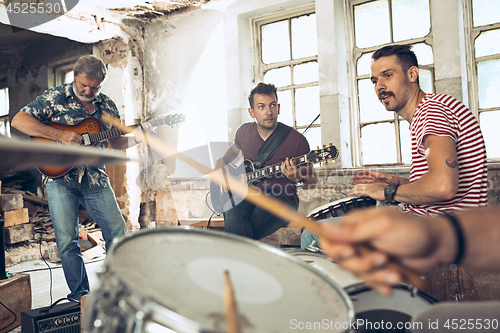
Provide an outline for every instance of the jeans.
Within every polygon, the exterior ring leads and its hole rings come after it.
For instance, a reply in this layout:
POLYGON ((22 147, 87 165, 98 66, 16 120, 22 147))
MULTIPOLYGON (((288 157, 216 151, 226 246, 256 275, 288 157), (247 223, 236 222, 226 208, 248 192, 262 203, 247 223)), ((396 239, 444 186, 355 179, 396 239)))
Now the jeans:
POLYGON ((67 297, 71 299, 78 300, 84 295, 89 293, 90 287, 79 244, 78 227, 79 223, 78 212, 80 203, 85 207, 92 218, 101 228, 107 250, 112 243, 113 239, 122 236, 126 233, 126 225, 116 200, 114 192, 108 181, 108 187, 92 187, 88 185, 87 177, 83 177, 81 184, 71 185, 50 181, 46 184, 46 191, 48 196, 50 216, 54 227, 57 245, 66 281, 70 291, 67 297))
MULTIPOLYGON (((320 248, 319 244, 317 243, 318 237, 314 234, 310 233, 308 230, 304 230, 301 235, 301 249, 304 249, 311 245, 315 247, 320 248), (313 245, 311 244, 315 241, 317 242, 313 245)), ((327 222, 336 223, 340 220, 341 217, 332 217, 334 218, 330 218, 317 221, 319 223, 323 223, 327 222)))
MULTIPOLYGON (((289 222, 277 217, 265 210, 245 200, 226 212, 224 212, 225 232, 243 236, 257 240, 261 239, 274 233, 282 227, 286 226, 289 222)), ((293 207, 297 210, 298 208, 298 200, 295 195, 288 195, 282 192, 278 196, 269 192, 265 194, 274 197, 293 207)))

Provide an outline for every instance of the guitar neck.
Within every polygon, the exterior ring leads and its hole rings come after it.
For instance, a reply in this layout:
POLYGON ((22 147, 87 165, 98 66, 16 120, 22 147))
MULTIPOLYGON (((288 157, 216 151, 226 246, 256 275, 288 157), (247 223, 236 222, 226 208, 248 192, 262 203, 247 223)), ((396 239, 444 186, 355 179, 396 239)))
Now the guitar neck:
MULTIPOLYGON (((113 138, 121 136, 127 134, 116 127, 106 131, 95 133, 88 134, 91 144, 113 138)), ((153 119, 148 122, 153 126, 151 127, 156 127, 160 125, 172 125, 178 122, 184 120, 175 120, 175 117, 182 119, 183 117, 175 115, 171 116, 164 117, 160 119, 153 119)), ((129 126, 135 128, 141 125, 139 124, 129 126)))
MULTIPOLYGON (((281 166, 282 162, 267 166, 262 168, 245 174, 245 179, 247 183, 249 183, 258 179, 270 176, 277 173, 281 171, 281 166)), ((307 163, 307 154, 305 154, 300 156, 289 159, 297 166, 307 163)))
MULTIPOLYGON (((112 129, 105 131, 94 133, 90 133, 88 134, 91 144, 109 139, 121 136, 127 134, 117 128, 112 128, 112 129)), ((139 125, 134 125, 130 127, 136 127, 139 125)))

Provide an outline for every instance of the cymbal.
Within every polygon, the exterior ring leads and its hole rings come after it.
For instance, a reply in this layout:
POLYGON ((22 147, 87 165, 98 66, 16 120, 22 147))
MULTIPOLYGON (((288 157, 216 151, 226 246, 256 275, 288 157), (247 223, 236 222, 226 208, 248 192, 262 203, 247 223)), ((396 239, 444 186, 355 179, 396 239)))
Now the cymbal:
POLYGON ((131 159, 121 152, 102 149, 91 147, 49 144, 11 138, 0 135, 0 173, 10 169, 17 170, 27 169, 36 165, 60 166, 65 165, 74 166, 119 163, 127 162, 131 159))

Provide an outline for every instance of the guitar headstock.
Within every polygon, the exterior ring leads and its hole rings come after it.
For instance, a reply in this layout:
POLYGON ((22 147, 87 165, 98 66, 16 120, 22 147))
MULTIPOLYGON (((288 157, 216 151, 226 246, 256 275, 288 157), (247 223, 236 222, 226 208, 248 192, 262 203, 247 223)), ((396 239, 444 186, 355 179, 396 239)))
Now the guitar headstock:
POLYGON ((163 121, 165 125, 173 125, 182 122, 184 122, 186 118, 186 116, 182 114, 169 114, 163 118, 163 121))
POLYGON ((323 145, 323 148, 319 149, 319 146, 317 150, 312 150, 307 156, 307 160, 311 163, 315 164, 316 163, 320 163, 325 162, 327 165, 329 160, 333 160, 337 158, 338 156, 338 151, 336 147, 334 145, 330 144, 329 146, 323 145))

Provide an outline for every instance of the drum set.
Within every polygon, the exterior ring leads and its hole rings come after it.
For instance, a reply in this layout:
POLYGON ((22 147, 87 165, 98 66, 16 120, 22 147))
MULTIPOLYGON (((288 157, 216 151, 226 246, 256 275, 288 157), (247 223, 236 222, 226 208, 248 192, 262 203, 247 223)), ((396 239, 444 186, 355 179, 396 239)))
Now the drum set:
MULTIPOLYGON (((323 254, 297 249, 281 249, 246 238, 222 232, 183 227, 142 230, 128 235, 116 242, 109 251, 103 267, 98 272, 100 286, 89 295, 85 304, 82 327, 84 332, 92 333, 137 332, 229 332, 224 310, 224 272, 229 272, 231 276, 239 324, 242 332, 253 333, 302 331, 313 332, 356 332, 371 331, 375 325, 385 324, 386 331, 399 331, 400 326, 410 322, 413 315, 438 301, 407 283, 395 288, 392 297, 387 298, 374 292, 357 278, 340 267, 323 254)), ((375 205, 372 201, 361 198, 349 198, 333 202, 310 213, 309 217, 320 218, 341 216, 350 210, 375 205)))

